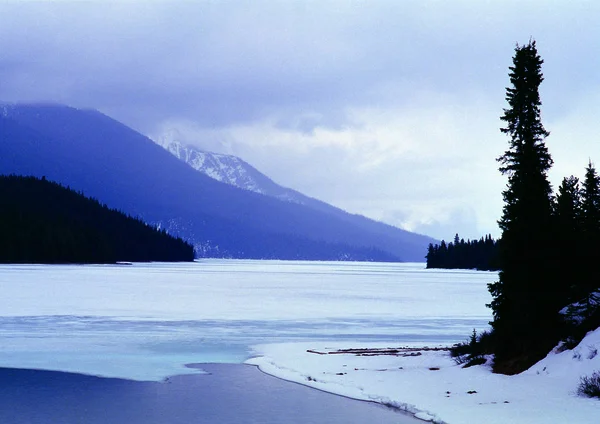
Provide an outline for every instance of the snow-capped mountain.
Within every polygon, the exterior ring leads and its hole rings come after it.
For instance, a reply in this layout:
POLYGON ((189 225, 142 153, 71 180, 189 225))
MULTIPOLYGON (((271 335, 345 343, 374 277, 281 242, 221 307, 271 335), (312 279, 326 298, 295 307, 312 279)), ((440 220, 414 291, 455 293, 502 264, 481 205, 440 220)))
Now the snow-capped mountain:
POLYGON ((240 158, 232 155, 219 154, 201 150, 192 146, 185 146, 170 134, 160 139, 157 143, 182 161, 201 173, 219 181, 246 190, 262 194, 289 203, 295 203, 325 214, 377 235, 377 242, 398 253, 412 261, 421 261, 424 256, 421 252, 426 244, 425 240, 433 241, 433 239, 417 234, 356 214, 352 214, 322 201, 305 195, 295 190, 281 186, 240 158), (413 249, 405 249, 401 245, 411 244, 413 249))
POLYGON ((263 193, 255 179, 251 174, 249 164, 234 156, 213 153, 199 150, 188 146, 184 146, 178 142, 171 142, 163 145, 167 150, 197 170, 200 171, 214 179, 248 190, 260 193, 263 193))
POLYGON ((178 141, 162 138, 157 143, 178 158, 200 172, 218 181, 232 185, 242 189, 274 197, 286 201, 303 204, 307 204, 310 199, 298 192, 281 186, 237 156, 209 152, 190 146, 185 146, 178 141))

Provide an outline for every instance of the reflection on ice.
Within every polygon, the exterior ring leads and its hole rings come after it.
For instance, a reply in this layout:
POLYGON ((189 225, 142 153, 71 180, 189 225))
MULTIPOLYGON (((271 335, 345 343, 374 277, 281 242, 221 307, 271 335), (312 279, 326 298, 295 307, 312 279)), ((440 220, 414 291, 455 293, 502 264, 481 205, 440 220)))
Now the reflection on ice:
POLYGON ((332 340, 362 343, 386 342, 392 345, 407 343, 451 343, 461 340, 475 328, 484 328, 489 320, 489 311, 479 306, 488 302, 486 283, 493 281, 496 274, 466 271, 426 271, 422 264, 390 264, 212 260, 188 264, 136 264, 132 266, 0 266, 0 366, 50 369, 146 380, 163 378, 169 375, 193 372, 182 365, 194 362, 242 362, 255 344, 320 340, 332 340))

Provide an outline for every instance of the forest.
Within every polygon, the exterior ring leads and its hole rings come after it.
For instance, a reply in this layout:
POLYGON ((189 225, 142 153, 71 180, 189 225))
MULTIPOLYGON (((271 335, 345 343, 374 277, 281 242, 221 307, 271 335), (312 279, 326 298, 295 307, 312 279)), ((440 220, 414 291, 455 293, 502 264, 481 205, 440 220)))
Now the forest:
POLYGON ((0 176, 0 263, 100 263, 162 261, 193 261, 194 251, 191 245, 143 222, 139 219, 130 217, 99 202, 44 178, 9 176, 0 176))
MULTIPOLYGON (((474 334, 470 344, 475 357, 488 352, 494 355, 494 372, 512 374, 522 372, 544 357, 559 344, 564 348, 574 347, 588 332, 600 327, 600 284, 596 261, 600 254, 600 179, 591 159, 587 165, 582 183, 574 176, 565 177, 555 193, 547 177, 554 161, 544 141, 550 134, 542 125, 539 87, 544 79, 541 70, 543 62, 538 53, 535 41, 530 40, 528 44, 516 47, 509 75, 510 86, 506 88, 506 100, 508 104, 500 118, 506 125, 500 130, 509 137, 509 148, 497 160, 500 164, 499 171, 509 179, 503 194, 504 205, 501 218, 498 222, 502 232, 494 261, 499 270, 499 280, 487 286, 492 298, 489 306, 492 310, 491 332, 478 336, 474 334)), ((462 243, 454 241, 451 250, 448 246, 432 248, 431 260, 436 260, 435 252, 442 252, 441 266, 455 265, 462 243)), ((473 265, 477 258, 472 256, 468 265, 473 265)))
POLYGON ((495 270, 499 270, 498 255, 498 248, 499 242, 493 239, 490 234, 477 240, 465 240, 461 238, 456 234, 453 242, 446 243, 443 239, 440 244, 429 244, 426 259, 426 267, 431 268, 454 269, 472 269, 490 271, 495 270))

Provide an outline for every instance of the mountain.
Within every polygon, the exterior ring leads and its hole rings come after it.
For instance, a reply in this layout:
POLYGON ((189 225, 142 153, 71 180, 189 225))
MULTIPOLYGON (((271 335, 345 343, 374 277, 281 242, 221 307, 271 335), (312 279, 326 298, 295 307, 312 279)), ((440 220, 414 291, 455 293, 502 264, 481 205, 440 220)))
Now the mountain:
POLYGON ((85 197, 56 183, 32 177, 12 176, 0 176, 0 263, 114 263, 118 261, 192 261, 194 257, 193 246, 173 237, 146 224, 140 220, 129 217, 120 212, 110 209, 96 201, 85 197))
POLYGON ((293 190, 281 187, 249 164, 238 157, 231 155, 221 154, 205 151, 189 146, 185 146, 177 141, 161 140, 157 143, 178 158, 198 171, 218 181, 235 186, 242 189, 266 195, 280 199, 300 203, 304 203, 301 199, 303 195, 293 190))
POLYGON ((330 215, 366 231, 377 234, 379 238, 379 245, 386 250, 394 252, 411 261, 423 261, 428 243, 437 241, 357 214, 352 214, 319 200, 305 195, 295 190, 281 186, 249 164, 240 158, 232 155, 219 154, 202 150, 189 145, 184 145, 177 140, 162 138, 156 142, 179 159, 198 171, 216 180, 250 191, 276 198, 280 200, 304 205, 314 210, 330 215), (409 252, 406 246, 412 246, 414 252, 409 252))
POLYGON ((82 110, 60 105, 0 105, 0 173, 46 177, 95 198, 111 207, 154 224, 193 243, 199 257, 213 257, 346 260, 423 260, 430 238, 402 231, 405 240, 396 240, 393 248, 382 242, 384 230, 373 231, 344 219, 300 204, 283 201, 222 183, 196 171, 141 134, 95 110, 82 110))

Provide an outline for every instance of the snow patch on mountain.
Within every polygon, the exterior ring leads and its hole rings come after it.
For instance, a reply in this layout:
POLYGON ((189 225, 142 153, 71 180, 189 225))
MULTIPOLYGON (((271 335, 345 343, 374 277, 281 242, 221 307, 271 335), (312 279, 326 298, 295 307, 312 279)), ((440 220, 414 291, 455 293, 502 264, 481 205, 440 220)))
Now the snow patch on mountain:
MULTIPOLYGON (((176 131, 166 133, 159 138, 156 143, 198 171, 214 179, 234 186, 244 190, 248 190, 286 202, 299 204, 314 210, 340 219, 354 227, 376 235, 369 244, 374 245, 383 245, 397 256, 407 261, 422 261, 426 253, 426 247, 428 243, 436 243, 436 240, 358 215, 351 214, 341 209, 314 198, 305 195, 295 190, 281 186, 240 158, 232 155, 214 153, 202 150, 192 146, 186 146, 178 141, 178 135, 176 131)), ((213 242, 207 241, 201 246, 194 244, 197 250, 214 249, 213 242)))
POLYGON ((243 160, 236 156, 205 151, 192 146, 185 146, 181 142, 164 137, 156 142, 175 156, 195 169, 216 180, 246 190, 277 198, 284 201, 296 203, 305 204, 304 196, 292 190, 280 186, 243 160))
POLYGON ((216 180, 248 190, 260 193, 264 193, 263 192, 248 171, 246 163, 237 157, 229 155, 220 154, 204 151, 188 146, 183 146, 180 142, 173 141, 162 146, 168 151, 194 168, 216 180))

